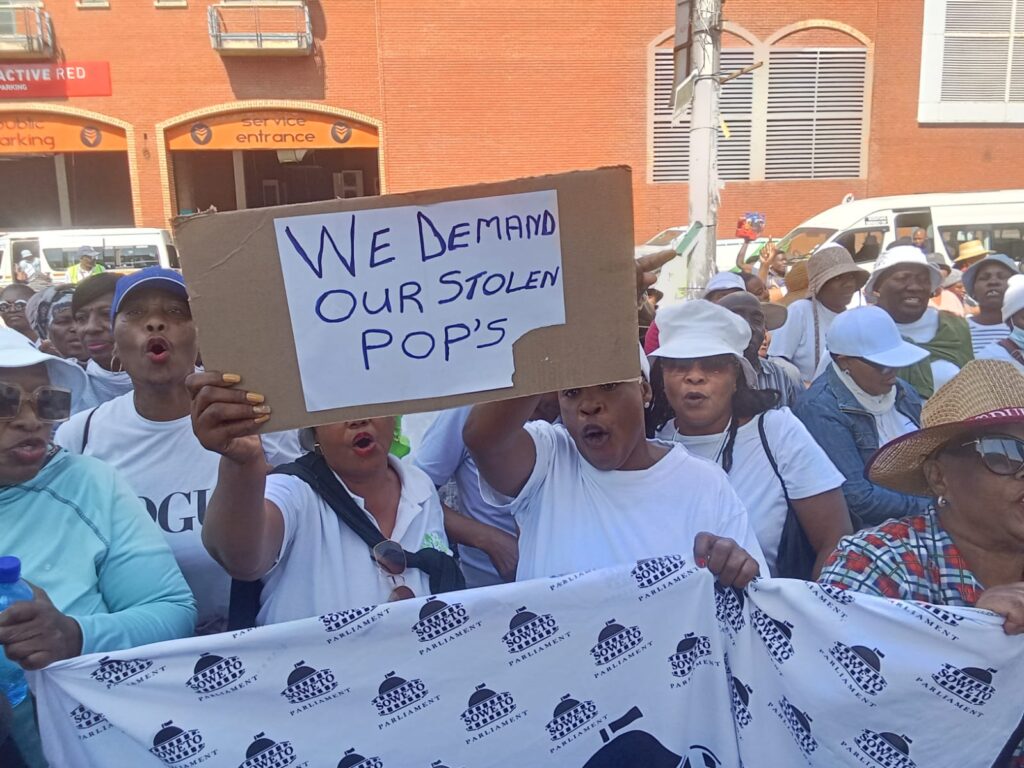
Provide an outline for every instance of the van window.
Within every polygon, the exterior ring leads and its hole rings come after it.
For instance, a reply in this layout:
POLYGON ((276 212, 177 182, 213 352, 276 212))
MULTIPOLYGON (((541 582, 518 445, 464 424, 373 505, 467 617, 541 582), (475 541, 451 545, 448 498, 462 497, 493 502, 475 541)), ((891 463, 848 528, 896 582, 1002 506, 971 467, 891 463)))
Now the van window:
POLYGON ((931 229, 932 223, 931 214, 929 210, 911 211, 898 213, 895 218, 895 222, 896 238, 910 238, 914 230, 918 228, 924 229, 928 233, 929 239, 932 235, 931 229))
POLYGON ((787 254, 787 259, 792 260, 807 256, 836 233, 836 229, 812 228, 798 228, 785 237, 779 244, 779 248, 787 254))
POLYGON ((980 240, 988 249, 1008 255, 1020 263, 1024 259, 1024 222, 1012 223, 940 227, 940 235, 950 257, 955 259, 960 245, 971 240, 980 240))
POLYGON ((843 246, 853 257, 855 262, 861 264, 874 262, 880 254, 887 233, 886 229, 873 228, 869 229, 849 230, 836 238, 836 242, 843 246))
POLYGON ((168 244, 166 247, 167 250, 168 266, 173 269, 180 270, 180 263, 178 253, 174 245, 168 244))
MULTIPOLYGON (((111 246, 95 247, 100 253, 97 261, 109 270, 128 269, 138 269, 159 264, 158 248, 154 245, 140 246, 111 246)), ((59 271, 65 271, 78 261, 78 247, 71 248, 44 248, 44 254, 51 269, 59 271)))

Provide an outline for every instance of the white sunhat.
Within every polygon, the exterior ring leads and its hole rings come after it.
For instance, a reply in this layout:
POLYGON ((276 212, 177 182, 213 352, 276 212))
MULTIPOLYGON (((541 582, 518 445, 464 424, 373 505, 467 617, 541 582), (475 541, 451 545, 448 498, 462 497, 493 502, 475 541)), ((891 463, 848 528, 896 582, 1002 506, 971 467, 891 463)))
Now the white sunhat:
POLYGON ((860 358, 885 367, 898 368, 912 365, 926 358, 930 354, 927 350, 907 342, 903 339, 890 315, 880 308, 871 306, 847 310, 834 319, 826 337, 827 348, 830 353, 860 358))
POLYGON ((1002 317, 1004 321, 1008 322, 1013 315, 1024 310, 1024 275, 1014 275, 1009 279, 1004 297, 1002 309, 1002 317))
POLYGON ((705 288, 703 296, 706 296, 709 292, 728 290, 737 290, 742 291, 746 290, 746 285, 742 278, 739 274, 731 272, 718 272, 710 279, 705 288))
POLYGON ((87 386, 87 377, 84 371, 75 363, 41 352, 22 334, 10 329, 0 328, 0 368, 22 368, 45 363, 51 384, 71 390, 74 402, 83 395, 87 386))
POLYGON ((864 288, 865 294, 871 297, 885 272, 899 265, 915 265, 922 266, 928 269, 931 279, 932 293, 938 289, 942 281, 942 276, 938 267, 928 261, 924 253, 915 246, 909 245, 893 247, 881 254, 875 264, 874 270, 871 274, 864 288))
POLYGON ((721 355, 733 355, 739 360, 747 382, 752 387, 756 385, 756 373, 743 355, 751 340, 751 329, 747 321, 729 310, 706 300, 691 300, 668 306, 658 312, 656 318, 659 330, 659 346, 649 356, 673 359, 686 359, 703 358, 721 355))

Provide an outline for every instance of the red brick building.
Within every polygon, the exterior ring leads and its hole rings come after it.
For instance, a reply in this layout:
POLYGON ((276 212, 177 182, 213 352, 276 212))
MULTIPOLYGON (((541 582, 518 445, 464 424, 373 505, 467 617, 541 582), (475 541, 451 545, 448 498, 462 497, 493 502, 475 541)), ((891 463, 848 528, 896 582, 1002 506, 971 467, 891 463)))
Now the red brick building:
MULTIPOLYGON (((686 128, 668 125, 673 0, 140 0, 0 0, 0 229, 52 226, 135 225, 163 227, 176 215, 214 205, 220 210, 467 183, 625 163, 634 171, 636 240, 687 219, 686 128)), ((989 3, 991 13, 971 12, 975 0, 793 0, 767 4, 755 0, 727 0, 722 72, 759 60, 765 65, 724 87, 724 134, 720 142, 723 234, 744 210, 765 211, 775 235, 844 197, 1024 187, 1024 68, 1012 58, 1024 56, 1024 0, 989 3)))

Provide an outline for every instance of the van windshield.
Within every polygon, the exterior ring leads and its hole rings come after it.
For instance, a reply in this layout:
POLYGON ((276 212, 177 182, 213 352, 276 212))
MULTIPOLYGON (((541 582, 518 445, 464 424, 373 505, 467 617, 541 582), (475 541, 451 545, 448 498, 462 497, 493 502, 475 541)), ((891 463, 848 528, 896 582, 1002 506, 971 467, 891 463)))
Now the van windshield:
POLYGON ((783 251, 789 260, 807 256, 824 243, 838 231, 834 229, 818 228, 797 228, 784 237, 778 244, 779 249, 783 251))

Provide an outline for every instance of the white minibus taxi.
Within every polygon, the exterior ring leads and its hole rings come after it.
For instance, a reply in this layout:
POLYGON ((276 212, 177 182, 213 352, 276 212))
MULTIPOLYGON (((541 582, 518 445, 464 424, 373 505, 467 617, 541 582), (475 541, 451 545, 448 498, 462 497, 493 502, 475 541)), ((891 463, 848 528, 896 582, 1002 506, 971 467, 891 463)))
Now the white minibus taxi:
POLYGON ((990 192, 940 193, 846 200, 842 203, 812 217, 778 241, 790 261, 805 258, 822 245, 835 242, 845 246, 859 265, 870 271, 878 255, 895 240, 910 237, 917 227, 925 230, 930 241, 929 252, 945 253, 950 261, 956 258, 959 245, 970 240, 981 240, 987 248, 1010 256, 1020 263, 1024 258, 1024 189, 990 192))
POLYGON ((179 269, 178 256, 170 234, 167 230, 154 228, 100 228, 94 229, 64 229, 0 233, 0 286, 11 283, 15 278, 22 252, 27 251, 39 256, 43 272, 52 276, 52 283, 65 282, 67 269, 78 261, 78 250, 83 246, 90 246, 101 254, 96 260, 109 270, 127 273, 155 265, 179 269))

